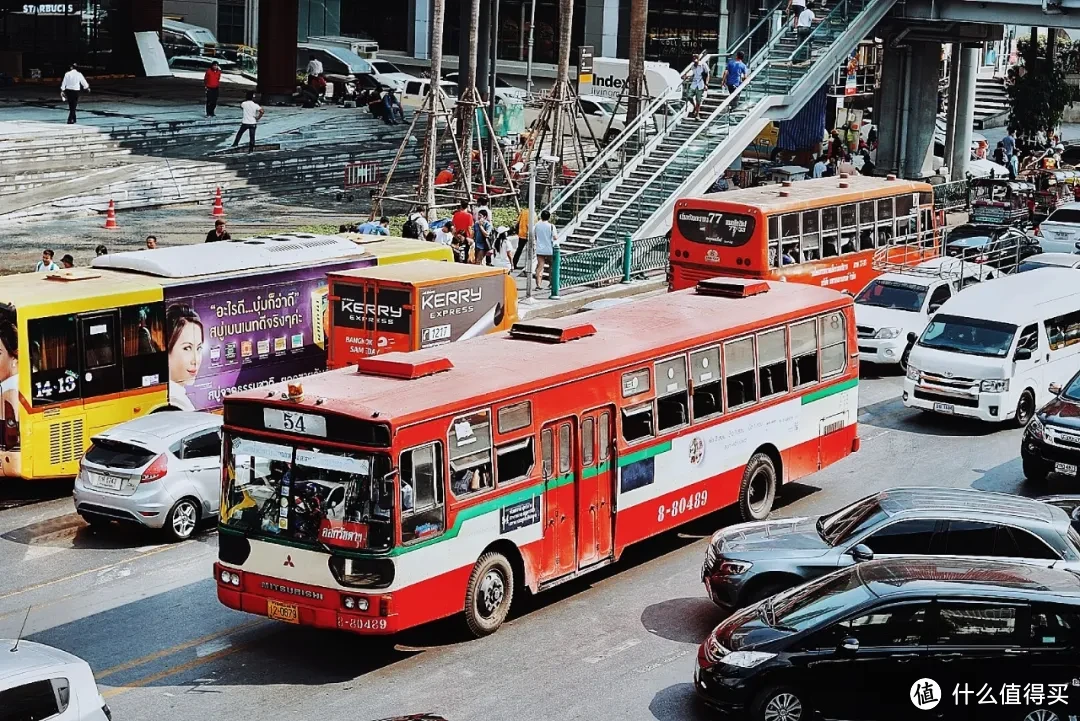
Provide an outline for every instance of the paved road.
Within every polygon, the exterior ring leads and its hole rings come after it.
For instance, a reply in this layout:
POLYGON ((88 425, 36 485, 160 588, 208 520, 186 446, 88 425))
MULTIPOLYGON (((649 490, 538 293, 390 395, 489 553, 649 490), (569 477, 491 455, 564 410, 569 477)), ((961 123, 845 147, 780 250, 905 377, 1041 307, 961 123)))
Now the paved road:
MULTIPOLYGON (((455 623, 441 623, 387 642, 293 627, 229 611, 217 603, 209 570, 218 545, 212 532, 180 545, 161 545, 155 536, 118 531, 96 536, 83 527, 67 498, 0 510, 0 638, 15 635, 29 604, 28 637, 72 651, 90 661, 117 719, 128 721, 308 719, 359 721, 406 713, 436 712, 454 721, 535 721, 602 718, 691 720, 711 718, 693 699, 690 677, 696 645, 721 617, 704 597, 698 574, 707 536, 732 516, 722 513, 631 549, 618 565, 530 600, 493 638, 466 641, 455 623)), ((904 409, 899 399, 900 377, 867 378, 862 385, 862 452, 786 489, 778 516, 824 512, 875 490, 903 484, 931 484, 1025 493, 1018 456, 1019 432, 935 418, 904 409)))

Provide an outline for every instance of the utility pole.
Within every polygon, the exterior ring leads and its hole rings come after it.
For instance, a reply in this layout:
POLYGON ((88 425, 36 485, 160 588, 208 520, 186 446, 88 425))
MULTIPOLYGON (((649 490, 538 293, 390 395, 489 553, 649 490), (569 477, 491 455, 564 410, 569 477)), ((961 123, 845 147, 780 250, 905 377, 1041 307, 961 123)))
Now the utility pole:
POLYGON ((530 1, 530 15, 528 41, 527 68, 526 69, 527 74, 526 87, 527 95, 531 96, 533 89, 533 77, 532 72, 533 64, 534 42, 534 35, 536 8, 536 0, 530 1))
POLYGON ((490 16, 492 20, 490 31, 491 35, 490 42, 491 51, 489 93, 489 117, 490 123, 488 137, 488 160, 489 164, 488 177, 493 177, 497 166, 496 159, 496 154, 499 150, 495 129, 496 109, 496 90, 497 86, 496 69, 498 54, 498 44, 500 0, 491 0, 492 6, 490 16))

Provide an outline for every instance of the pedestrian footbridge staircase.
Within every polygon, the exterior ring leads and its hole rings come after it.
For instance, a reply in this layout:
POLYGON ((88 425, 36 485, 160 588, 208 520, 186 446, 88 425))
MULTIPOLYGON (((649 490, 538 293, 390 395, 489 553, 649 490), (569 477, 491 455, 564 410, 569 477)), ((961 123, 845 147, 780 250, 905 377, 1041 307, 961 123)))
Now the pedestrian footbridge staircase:
MULTIPOLYGON (((749 59, 747 80, 732 94, 722 94, 720 79, 727 57, 710 56, 711 84, 697 120, 689 102, 670 112, 672 97, 658 98, 550 203, 548 209, 558 218, 569 220, 559 228, 563 255, 620 242, 628 232, 634 239, 662 236, 671 227, 674 204, 678 198, 704 193, 770 122, 789 119, 833 76, 838 66, 884 17, 897 0, 830 0, 815 12, 819 15, 809 35, 799 35, 789 22, 770 34, 768 24, 777 22, 773 13, 768 14, 729 50, 731 56, 741 49, 749 59)), ((617 262, 617 254, 594 253, 598 265, 617 262)))

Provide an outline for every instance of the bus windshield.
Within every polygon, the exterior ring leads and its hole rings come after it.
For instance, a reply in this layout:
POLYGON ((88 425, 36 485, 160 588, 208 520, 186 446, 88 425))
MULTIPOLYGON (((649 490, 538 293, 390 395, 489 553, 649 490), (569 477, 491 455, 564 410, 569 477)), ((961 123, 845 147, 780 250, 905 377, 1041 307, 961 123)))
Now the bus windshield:
POLYGON ((280 538, 327 548, 384 551, 392 544, 393 484, 387 479, 391 467, 389 457, 384 454, 331 451, 302 446, 293 446, 234 437, 228 459, 226 488, 221 517, 225 526, 255 537, 280 538))
POLYGON ((919 341, 919 345, 930 348, 971 355, 1005 358, 1010 349, 1018 326, 1007 323, 939 314, 935 316, 924 332, 919 341))
POLYGON ((862 305, 902 310, 915 312, 919 311, 922 307, 928 288, 922 285, 891 280, 875 279, 856 296, 855 302, 862 305))

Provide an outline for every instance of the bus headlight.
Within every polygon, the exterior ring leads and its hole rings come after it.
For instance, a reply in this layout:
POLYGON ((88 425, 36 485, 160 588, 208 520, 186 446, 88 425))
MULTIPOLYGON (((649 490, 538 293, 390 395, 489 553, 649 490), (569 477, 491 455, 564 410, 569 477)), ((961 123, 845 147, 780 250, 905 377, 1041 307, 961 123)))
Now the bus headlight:
POLYGON ((894 339, 900 336, 901 332, 901 329, 893 327, 883 327, 876 332, 874 336, 875 339, 894 339))
POLYGON ((906 375, 907 379, 911 380, 917 383, 921 380, 921 373, 919 370, 909 363, 906 370, 906 375))
POLYGON ((1027 433, 1039 440, 1044 440, 1045 430, 1043 423, 1037 417, 1033 417, 1026 429, 1027 433))
POLYGON ((1009 379, 989 379, 980 381, 980 388, 981 392, 992 393, 1001 393, 1009 391, 1009 379))

